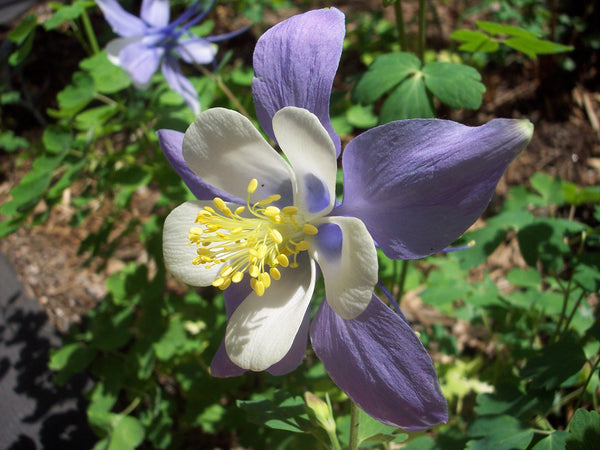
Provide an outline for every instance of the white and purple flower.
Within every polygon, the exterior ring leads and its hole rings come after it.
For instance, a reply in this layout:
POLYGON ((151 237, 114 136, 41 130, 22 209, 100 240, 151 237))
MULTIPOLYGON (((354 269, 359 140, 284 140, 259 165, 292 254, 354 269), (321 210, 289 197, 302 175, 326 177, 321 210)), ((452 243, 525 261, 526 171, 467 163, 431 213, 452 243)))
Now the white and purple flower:
POLYGON ((479 127, 468 127, 451 121, 422 119, 391 122, 363 133, 347 144, 342 159, 344 174, 344 198, 340 205, 335 202, 336 157, 341 153, 341 143, 329 120, 329 98, 345 35, 344 15, 336 9, 324 9, 295 16, 271 28, 260 38, 255 49, 253 93, 257 115, 263 130, 278 143, 287 161, 268 144, 248 119, 233 111, 217 108, 202 112, 184 134, 169 130, 159 130, 159 140, 166 157, 199 200, 180 205, 166 218, 163 236, 164 260, 172 273, 188 284, 200 286, 214 285, 224 290, 228 321, 226 336, 211 364, 213 376, 237 376, 248 370, 283 374, 294 370, 304 358, 309 332, 313 349, 336 384, 367 413, 382 422, 417 431, 447 420, 447 408, 431 359, 408 323, 373 294, 378 272, 375 244, 393 259, 417 259, 444 249, 464 232, 485 209, 504 170, 531 139, 532 127, 528 121, 497 119, 479 127), (310 303, 319 269, 324 276, 326 295, 310 325, 310 303))
POLYGON ((239 32, 201 38, 191 33, 190 28, 204 19, 214 2, 207 7, 202 6, 206 2, 197 1, 173 22, 169 23, 170 15, 169 0, 143 0, 139 18, 124 10, 116 0, 97 0, 96 2, 114 31, 121 37, 110 41, 107 46, 107 54, 110 61, 124 69, 138 89, 146 89, 159 66, 169 85, 174 91, 180 94, 196 115, 201 111, 197 92, 190 81, 183 75, 177 57, 190 64, 208 64, 214 60, 216 53, 214 42, 229 38, 239 32))

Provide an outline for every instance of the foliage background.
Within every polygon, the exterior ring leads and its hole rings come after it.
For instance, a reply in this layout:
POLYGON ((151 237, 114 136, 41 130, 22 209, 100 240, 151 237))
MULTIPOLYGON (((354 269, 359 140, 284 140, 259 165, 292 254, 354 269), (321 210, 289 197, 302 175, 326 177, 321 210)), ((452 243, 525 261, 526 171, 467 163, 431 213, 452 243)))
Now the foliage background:
MULTIPOLYGON (((153 131, 163 127, 183 130, 194 117, 158 76, 155 89, 143 92, 132 90, 126 77, 94 52, 84 32, 84 10, 102 47, 113 35, 92 2, 76 1, 58 5, 42 2, 34 10, 40 24, 32 34, 28 16, 4 29, 0 75, 1 170, 0 187, 2 249, 58 328, 65 332, 65 344, 49 361, 59 384, 75 373, 85 369, 95 382, 89 393, 88 421, 100 439, 97 448, 178 448, 203 447, 303 448, 329 442, 323 426, 305 405, 305 391, 330 399, 340 443, 347 443, 348 401, 328 379, 319 361, 309 352, 305 364, 285 378, 256 373, 229 380, 212 379, 205 370, 225 331, 222 295, 211 289, 191 290, 165 274, 160 247, 162 221, 172 206, 190 196, 160 154, 153 131)), ((477 125, 495 117, 529 118, 537 126, 532 143, 509 169, 489 210, 462 241, 476 240, 474 249, 427 258, 404 267, 381 257, 381 278, 402 299, 401 306, 434 359, 452 413, 449 424, 420 435, 401 433, 363 419, 363 445, 404 445, 409 448, 586 448, 585 439, 600 439, 598 408, 598 328, 600 173, 598 62, 600 38, 593 26, 600 13, 598 2, 579 3, 525 0, 428 2, 425 60, 467 63, 479 73, 485 90, 480 107, 457 109, 434 99, 431 104, 437 116, 477 125), (571 52, 532 58, 505 46, 492 53, 459 51, 462 41, 449 39, 457 29, 477 30, 481 20, 517 26, 575 49, 571 52)), ((248 111, 253 111, 250 93, 252 51, 257 38, 270 26, 295 13, 332 4, 347 13, 347 36, 332 99, 333 122, 345 141, 383 120, 384 98, 365 101, 355 87, 376 58, 399 50, 393 6, 383 8, 380 2, 246 1, 219 2, 204 33, 227 32, 251 23, 247 32, 220 45, 217 68, 208 67, 248 111)), ((213 106, 235 107, 216 81, 190 69, 204 109, 213 106)), ((402 1, 409 51, 418 51, 418 1, 402 1)), ((138 1, 121 2, 131 11, 137 11, 138 1)), ((180 9, 190 2, 171 2, 180 9)))

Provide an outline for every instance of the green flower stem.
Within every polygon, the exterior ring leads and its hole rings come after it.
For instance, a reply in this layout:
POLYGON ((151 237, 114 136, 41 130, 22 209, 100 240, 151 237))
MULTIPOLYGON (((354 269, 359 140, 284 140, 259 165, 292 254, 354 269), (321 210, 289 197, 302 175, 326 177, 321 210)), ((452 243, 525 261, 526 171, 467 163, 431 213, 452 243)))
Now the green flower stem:
POLYGON ((395 13, 396 19, 396 26, 398 33, 398 40, 400 47, 400 51, 407 51, 407 42, 404 24, 402 9, 401 0, 397 0, 394 4, 395 13))
POLYGON ((86 10, 83 9, 81 16, 85 32, 90 45, 94 54, 101 52, 90 20, 86 10))
POLYGON ((195 65, 202 73, 216 83, 217 85, 235 106, 240 113, 250 120, 252 120, 250 115, 236 97, 231 91, 223 82, 220 76, 214 74, 204 67, 200 65, 195 65))
POLYGON ((426 0, 419 0, 419 25, 418 48, 418 56, 422 64, 424 61, 425 41, 426 31, 425 26, 426 28, 426 0))
POLYGON ((568 302, 570 295, 571 290, 572 278, 570 278, 566 288, 563 288, 563 302, 561 311, 559 319, 557 322, 556 327, 549 341, 551 343, 555 341, 558 336, 563 322, 565 318, 568 302))
POLYGON ((585 296, 586 291, 582 290, 582 291, 577 300, 570 314, 565 323, 562 333, 561 332, 561 337, 567 332, 571 322, 576 312, 585 296))
POLYGON ((351 400, 350 423, 349 450, 357 450, 359 445, 358 438, 360 423, 360 411, 357 405, 351 400))
POLYGON ((597 370, 600 363, 600 352, 597 352, 597 358, 595 363, 594 364, 591 368, 590 372, 585 382, 582 387, 582 391, 577 403, 576 410, 580 407, 588 385, 592 377, 597 370))
MULTIPOLYGON (((399 262, 401 263, 401 268, 400 273, 398 278, 396 280, 396 268, 399 261, 394 261, 394 281, 396 281, 397 290, 396 297, 396 302, 400 305, 403 296, 405 292, 405 285, 407 272, 409 264, 409 260, 403 260, 399 262)), ((393 291, 391 288, 390 290, 392 293, 393 291)))

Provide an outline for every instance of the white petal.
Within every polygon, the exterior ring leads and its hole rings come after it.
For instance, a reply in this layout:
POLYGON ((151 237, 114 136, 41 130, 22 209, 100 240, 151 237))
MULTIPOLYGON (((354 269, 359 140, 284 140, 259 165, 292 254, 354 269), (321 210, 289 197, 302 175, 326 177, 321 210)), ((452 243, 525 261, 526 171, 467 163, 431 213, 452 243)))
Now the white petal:
POLYGON ((376 251, 372 238, 361 220, 353 217, 326 217, 313 224, 319 227, 319 233, 308 238, 311 254, 317 261, 323 274, 325 285, 327 302, 334 311, 344 319, 353 319, 362 313, 371 300, 374 287, 378 279, 378 263, 376 251))
POLYGON ((213 108, 201 113, 186 131, 183 144, 183 156, 190 169, 203 180, 211 185, 246 200, 248 183, 255 177, 260 185, 251 200, 256 201, 273 194, 291 197, 293 172, 283 158, 269 145, 250 121, 242 115, 234 111, 222 108, 213 108))
POLYGON ((185 202, 173 210, 166 219, 163 230, 163 254, 166 266, 173 275, 188 284, 195 286, 209 286, 216 278, 223 264, 217 265, 210 269, 191 263, 197 255, 197 247, 193 245, 188 245, 189 241, 188 237, 190 228, 198 225, 195 220, 199 211, 206 205, 214 205, 208 201, 185 202))
POLYGON ((226 351, 231 360, 241 368, 256 371, 265 370, 280 361, 289 351, 302 322, 314 289, 316 274, 314 261, 306 255, 302 259, 298 268, 281 269, 282 276, 280 280, 274 281, 261 298, 252 292, 235 311, 229 320, 225 338, 226 351))
POLYGON ((273 118, 273 130, 278 142, 288 159, 294 171, 297 184, 297 192, 294 202, 296 206, 309 213, 309 217, 316 215, 320 216, 329 213, 333 207, 335 200, 335 191, 337 164, 335 146, 328 133, 315 115, 305 109, 294 107, 285 107, 276 113, 273 118))

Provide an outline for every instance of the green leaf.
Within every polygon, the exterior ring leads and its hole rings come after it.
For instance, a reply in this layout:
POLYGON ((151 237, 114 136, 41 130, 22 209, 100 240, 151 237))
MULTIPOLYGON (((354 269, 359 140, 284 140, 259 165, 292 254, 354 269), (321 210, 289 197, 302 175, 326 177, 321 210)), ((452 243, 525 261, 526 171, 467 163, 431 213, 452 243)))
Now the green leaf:
POLYGON ((485 86, 480 82, 481 76, 477 70, 472 67, 461 64, 449 62, 433 62, 424 66, 422 70, 426 87, 442 102, 455 109, 465 108, 470 109, 478 109, 481 105, 482 99, 482 95, 485 91, 485 86))
POLYGON ((69 128, 65 126, 56 124, 50 124, 45 130, 42 139, 45 149, 51 153, 61 153, 69 151, 72 145, 73 137, 69 128))
POLYGON ((554 178, 546 174, 537 171, 530 179, 530 182, 533 188, 540 194, 546 205, 555 205, 559 206, 564 204, 563 186, 562 181, 558 178, 554 178))
POLYGON ((183 322, 180 316, 172 316, 169 321, 168 328, 160 340, 154 343, 154 348, 157 358, 164 361, 169 359, 175 355, 181 347, 182 348, 187 338, 183 322))
POLYGON ((579 206, 586 203, 600 203, 600 186, 592 186, 580 187, 573 183, 567 182, 562 182, 562 189, 564 197, 564 201, 568 204, 572 204, 576 206, 579 206))
POLYGON ((528 287, 536 289, 540 289, 542 280, 541 274, 537 271, 532 269, 514 268, 509 271, 507 275, 507 280, 512 284, 516 286, 523 287, 528 287))
POLYGON ((76 72, 73 76, 72 83, 60 92, 58 93, 57 98, 61 110, 59 114, 66 116, 74 114, 86 106, 93 98, 96 93, 96 87, 93 79, 87 72, 76 72))
POLYGON ((368 104, 372 103, 402 81, 419 70, 421 66, 419 59, 413 53, 401 52, 382 55, 378 58, 370 65, 368 70, 361 78, 355 87, 353 93, 356 101, 368 104))
POLYGON ((59 8, 43 25, 46 31, 52 30, 69 20, 77 19, 85 9, 87 5, 94 4, 88 1, 77 0, 70 5, 62 5, 56 2, 54 5, 59 8))
POLYGON ((567 438, 569 435, 569 433, 565 431, 559 430, 553 432, 549 435, 539 441, 531 450, 564 450, 566 445, 567 438))
POLYGON ((359 105, 352 105, 346 112, 346 116, 348 123, 357 128, 364 129, 372 128, 377 125, 377 117, 373 113, 372 109, 372 105, 365 106, 359 105))
POLYGON ((62 385, 66 383, 72 376, 85 370, 94 358, 97 352, 93 347, 79 343, 72 343, 55 350, 51 350, 48 366, 50 369, 57 372, 54 376, 54 380, 57 384, 62 385))
POLYGON ((486 450, 490 449, 499 450, 504 450, 523 449, 527 447, 533 437, 533 429, 526 427, 514 417, 505 415, 499 416, 484 416, 479 418, 468 427, 467 432, 467 436, 474 438, 482 438, 475 440, 471 440, 467 443, 466 450, 486 450))
POLYGON ((143 426, 136 417, 119 415, 114 414, 111 421, 113 427, 108 448, 108 450, 125 450, 134 449, 143 441, 145 434, 145 430, 143 426))
POLYGON ((275 396, 275 401, 262 398, 247 401, 237 400, 237 406, 245 411, 248 415, 249 420, 253 423, 266 426, 270 428, 298 433, 309 432, 312 426, 307 415, 303 398, 298 396, 285 398, 285 393, 278 391, 275 396))
POLYGON ((8 61, 11 66, 17 66, 23 62, 31 52, 33 46, 35 34, 35 26, 30 33, 25 37, 25 39, 9 57, 8 61))
POLYGON ((359 443, 368 442, 376 442, 381 443, 394 441, 399 442, 409 437, 406 433, 396 434, 397 428, 395 427, 384 424, 371 417, 360 409, 359 424, 360 424, 358 438, 359 443))
POLYGON ((516 386, 506 383, 500 383, 495 388, 495 393, 482 393, 478 395, 476 399, 477 405, 475 408, 476 413, 483 416, 507 415, 525 419, 537 412, 545 412, 552 404, 552 396, 549 397, 541 395, 537 392, 533 394, 527 394, 519 390, 516 386))
POLYGON ((521 372, 522 379, 531 379, 533 388, 550 390, 557 387, 568 378, 579 371, 586 362, 586 357, 580 345, 569 339, 563 339, 563 340, 547 346, 538 352, 537 356, 528 360, 521 372))
POLYGON ((103 105, 88 109, 78 114, 75 119, 75 127, 80 130, 84 131, 92 129, 97 129, 103 127, 105 123, 119 111, 119 105, 112 105, 103 105))
POLYGON ((395 120, 417 118, 431 118, 435 117, 433 106, 426 90, 422 75, 419 73, 404 80, 389 96, 383 104, 380 115, 380 123, 387 123, 395 120))
POLYGON ((0 132, 0 149, 4 149, 5 151, 10 153, 22 148, 29 148, 29 142, 24 138, 19 136, 15 136, 13 130, 6 130, 0 132))
POLYGON ((512 36, 530 38, 536 38, 540 36, 522 28, 517 27, 510 25, 505 25, 492 22, 484 21, 477 21, 476 26, 480 29, 492 34, 496 35, 501 34, 512 36))
POLYGON ((600 442, 600 415, 595 411, 587 411, 583 409, 578 409, 575 412, 569 424, 569 430, 571 434, 567 439, 567 450, 589 450, 597 447, 598 442, 600 442))
POLYGON ((473 268, 483 263, 499 246, 505 239, 508 233, 503 225, 493 224, 489 224, 481 228, 466 233, 460 240, 460 245, 464 245, 474 240, 474 247, 452 253, 451 258, 459 260, 462 268, 473 268))
POLYGON ((31 35, 37 25, 37 16, 33 13, 31 13, 21 19, 19 23, 15 27, 8 35, 8 39, 15 44, 20 45, 31 35))
POLYGON ((535 59, 537 54, 554 54, 563 52, 572 51, 574 47, 554 43, 550 41, 526 37, 516 37, 507 39, 504 43, 510 47, 527 55, 535 59))
POLYGON ((107 311, 99 314, 92 324, 91 329, 93 336, 92 345, 99 349, 107 351, 114 350, 126 344, 131 337, 130 330, 133 319, 133 308, 127 308, 119 311, 107 311))
POLYGON ((79 65, 83 70, 87 71, 92 78, 99 92, 106 94, 113 94, 131 85, 131 79, 122 68, 111 63, 108 59, 105 50, 81 61, 79 65))
POLYGON ((471 52, 484 52, 489 53, 497 51, 499 47, 498 42, 494 41, 487 34, 475 31, 463 29, 464 30, 457 30, 450 35, 451 38, 464 43, 460 45, 459 50, 471 52))

